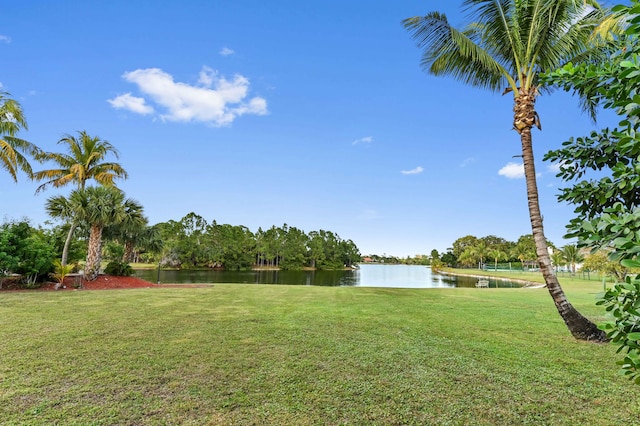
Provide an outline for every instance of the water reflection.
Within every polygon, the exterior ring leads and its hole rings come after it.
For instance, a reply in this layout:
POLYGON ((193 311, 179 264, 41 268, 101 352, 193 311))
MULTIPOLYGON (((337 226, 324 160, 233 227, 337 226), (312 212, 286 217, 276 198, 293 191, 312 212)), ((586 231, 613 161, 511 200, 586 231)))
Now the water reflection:
MULTIPOLYGON (((430 269, 424 266, 401 265, 363 264, 358 270, 334 271, 245 271, 235 272, 203 270, 174 270, 160 271, 160 283, 236 283, 259 284, 295 285, 330 286, 350 286, 400 288, 432 288, 475 287, 477 278, 448 276, 432 273, 430 269)), ((136 270, 134 275, 152 282, 156 282, 158 278, 158 270, 136 270)), ((522 287, 518 283, 502 281, 490 280, 489 287, 522 287)))

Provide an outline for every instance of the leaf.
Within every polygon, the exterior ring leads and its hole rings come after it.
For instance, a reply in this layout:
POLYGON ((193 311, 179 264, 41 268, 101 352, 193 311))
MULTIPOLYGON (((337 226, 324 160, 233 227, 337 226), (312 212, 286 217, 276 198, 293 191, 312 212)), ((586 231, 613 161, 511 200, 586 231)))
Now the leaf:
POLYGON ((632 332, 627 334, 627 338, 630 340, 640 340, 640 332, 632 332))
POLYGON ((621 262, 622 266, 623 266, 627 268, 640 268, 640 261, 639 261, 636 259, 623 259, 621 262))

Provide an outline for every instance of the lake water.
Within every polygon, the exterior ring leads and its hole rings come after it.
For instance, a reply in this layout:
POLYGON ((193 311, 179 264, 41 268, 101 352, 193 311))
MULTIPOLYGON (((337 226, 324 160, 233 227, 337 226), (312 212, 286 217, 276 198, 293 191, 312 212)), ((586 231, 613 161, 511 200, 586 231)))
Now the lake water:
MULTIPOLYGON (((362 264, 358 270, 336 271, 234 271, 192 270, 160 270, 160 283, 239 283, 293 285, 381 287, 392 288, 434 288, 475 287, 478 278, 449 276, 432 273, 430 268, 423 266, 403 265, 362 264)), ((158 270, 136 270, 134 275, 154 283, 158 281, 158 270)), ((512 288, 522 287, 520 283, 497 280, 490 280, 489 287, 512 288)))

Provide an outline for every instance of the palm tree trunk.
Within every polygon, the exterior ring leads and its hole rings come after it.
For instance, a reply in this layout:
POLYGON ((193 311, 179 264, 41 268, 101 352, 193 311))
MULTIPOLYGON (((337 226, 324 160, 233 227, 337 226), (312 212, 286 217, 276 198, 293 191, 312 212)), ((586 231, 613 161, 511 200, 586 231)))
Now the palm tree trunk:
POLYGON ((71 242, 73 234, 76 228, 76 224, 72 221, 70 224, 70 228, 67 236, 65 242, 63 249, 61 261, 61 266, 66 266, 68 259, 68 255, 71 242))
POLYGON ((92 225, 91 227, 88 246, 88 251, 84 273, 84 278, 89 281, 95 280, 98 276, 101 264, 102 234, 102 226, 92 225))
POLYGON ((522 152, 526 182, 528 204, 533 236, 536 246, 538 262, 548 290, 560 315, 571 333, 576 339, 589 341, 604 342, 608 340, 605 333, 589 320, 578 312, 568 301, 561 286, 553 272, 553 269, 544 233, 542 216, 540 210, 532 144, 531 129, 535 121, 534 96, 521 96, 516 98, 515 117, 514 126, 521 136, 522 152))
POLYGON ((128 263, 132 261, 134 252, 134 245, 132 241, 125 241, 124 246, 124 251, 122 259, 123 264, 124 263, 128 263))

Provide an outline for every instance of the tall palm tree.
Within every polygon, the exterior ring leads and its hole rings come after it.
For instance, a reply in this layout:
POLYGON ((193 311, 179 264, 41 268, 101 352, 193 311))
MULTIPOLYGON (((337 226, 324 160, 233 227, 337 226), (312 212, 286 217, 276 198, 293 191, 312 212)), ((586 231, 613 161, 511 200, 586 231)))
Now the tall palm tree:
POLYGON ((127 211, 126 205, 137 202, 129 199, 125 200, 123 192, 114 187, 99 186, 73 190, 68 199, 61 196, 53 197, 48 199, 45 206, 47 213, 53 217, 73 220, 77 223, 85 223, 89 229, 88 251, 84 271, 84 278, 90 281, 95 280, 99 272, 102 258, 102 234, 105 227, 121 223, 126 220, 127 211))
MULTIPOLYGON (((110 154, 118 158, 120 153, 107 141, 88 135, 87 131, 78 131, 78 137, 67 135, 58 141, 58 144, 65 144, 69 153, 56 153, 48 152, 40 155, 41 161, 51 161, 60 167, 36 172, 32 176, 37 181, 47 180, 37 188, 36 194, 50 186, 57 188, 65 186, 71 183, 75 183, 78 190, 84 190, 87 181, 92 179, 104 186, 115 186, 114 179, 119 178, 127 179, 128 174, 119 163, 111 162, 105 162, 104 159, 110 154)), ((64 245, 61 263, 66 266, 72 236, 78 224, 70 217, 70 228, 64 245)))
POLYGON ((27 123, 22 108, 18 102, 9 98, 8 92, 0 92, 0 167, 6 170, 11 176, 15 183, 17 180, 17 174, 20 169, 30 177, 32 176, 32 168, 25 154, 36 158, 40 153, 40 149, 31 143, 15 136, 21 129, 27 129, 27 123))
POLYGON ((436 76, 451 76, 469 85, 484 88, 495 92, 512 93, 514 101, 513 127, 520 137, 527 189, 529 213, 539 264, 549 291, 559 313, 573 336, 578 339, 602 341, 607 337, 597 326, 580 314, 568 301, 553 271, 543 227, 539 205, 531 133, 533 127, 541 128, 539 117, 535 109, 535 102, 541 88, 538 85, 538 73, 555 70, 570 61, 576 62, 602 60, 609 54, 605 46, 590 43, 599 25, 609 17, 610 13, 592 0, 464 0, 464 4, 476 20, 461 31, 452 27, 443 13, 435 12, 403 20, 403 25, 412 35, 423 52, 421 64, 427 72, 436 76))

